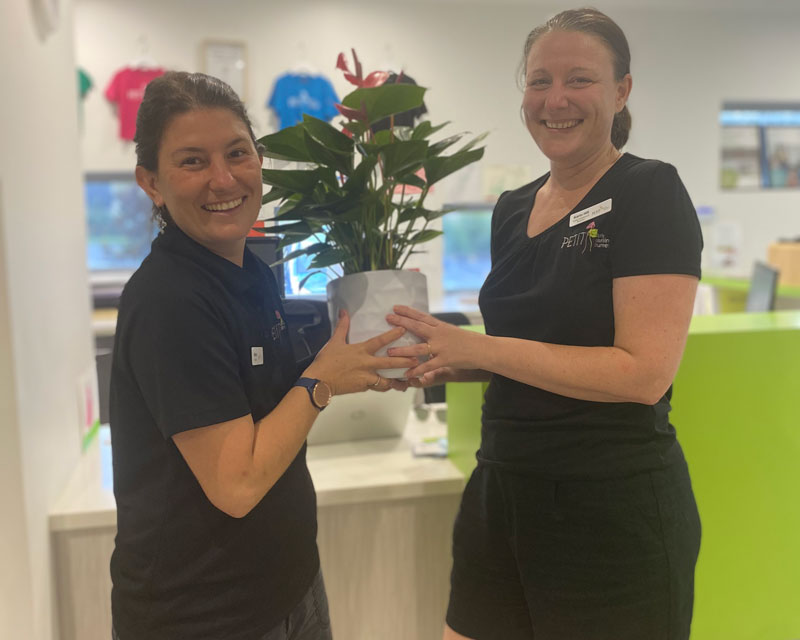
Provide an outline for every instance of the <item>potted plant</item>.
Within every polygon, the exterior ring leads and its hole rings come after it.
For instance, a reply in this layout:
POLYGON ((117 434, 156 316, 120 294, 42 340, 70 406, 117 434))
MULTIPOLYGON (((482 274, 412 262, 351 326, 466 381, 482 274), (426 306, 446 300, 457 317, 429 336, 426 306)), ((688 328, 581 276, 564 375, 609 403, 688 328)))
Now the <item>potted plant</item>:
MULTIPOLYGON (((470 140, 452 152, 464 134, 453 135, 435 142, 430 139, 448 123, 436 126, 425 120, 413 127, 394 126, 394 115, 421 107, 426 89, 412 84, 385 82, 389 72, 376 71, 364 77, 361 64, 353 50, 355 69, 351 72, 342 53, 336 65, 356 88, 336 107, 345 119, 340 128, 306 114, 299 124, 260 138, 266 157, 300 164, 300 167, 262 169, 263 182, 272 188, 263 197, 263 203, 276 202, 279 206, 271 224, 256 230, 281 236, 281 248, 312 239, 313 243, 286 254, 282 262, 309 255, 312 272, 300 284, 301 288, 309 276, 326 269, 339 276, 327 284, 330 316, 334 324, 340 308, 345 308, 351 316, 350 339, 358 342, 386 330, 385 316, 394 304, 406 304, 427 310, 427 290, 424 274, 403 269, 408 259, 424 243, 442 234, 428 225, 448 211, 428 208, 424 204, 432 186, 447 176, 482 158, 484 148, 478 146, 485 134, 470 140), (375 123, 389 118, 389 128, 375 131, 375 123)), ((382 372, 386 377, 401 377, 400 369, 382 372)), ((412 335, 401 338, 405 345, 416 341, 412 335)))

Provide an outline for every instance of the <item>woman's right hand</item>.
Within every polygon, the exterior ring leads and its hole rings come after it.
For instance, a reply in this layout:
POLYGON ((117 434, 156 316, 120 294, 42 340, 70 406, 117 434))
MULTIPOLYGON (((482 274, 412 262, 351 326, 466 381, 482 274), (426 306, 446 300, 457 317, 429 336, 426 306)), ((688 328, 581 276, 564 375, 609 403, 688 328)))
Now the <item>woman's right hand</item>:
POLYGON ((374 355, 378 350, 396 340, 405 333, 405 329, 397 327, 361 343, 347 344, 346 339, 349 328, 349 315, 343 310, 340 315, 338 324, 330 339, 320 351, 312 363, 302 376, 320 379, 329 385, 334 395, 340 395, 368 390, 386 390, 393 387, 391 381, 378 377, 377 369, 401 368, 405 369, 417 366, 418 360, 414 357, 378 357, 374 355))

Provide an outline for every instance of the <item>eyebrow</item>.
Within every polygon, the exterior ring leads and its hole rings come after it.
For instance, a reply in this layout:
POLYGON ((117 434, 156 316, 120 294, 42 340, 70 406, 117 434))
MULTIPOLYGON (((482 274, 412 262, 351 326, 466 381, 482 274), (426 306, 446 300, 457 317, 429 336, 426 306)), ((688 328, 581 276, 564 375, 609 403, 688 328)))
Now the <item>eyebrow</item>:
MULTIPOLYGON (((569 70, 569 73, 582 72, 593 72, 594 70, 589 68, 581 67, 574 67, 569 70)), ((550 74, 546 69, 540 67, 529 71, 529 74, 544 73, 550 74)))
MULTIPOLYGON (((182 147, 174 151, 171 155, 173 156, 184 153, 202 153, 206 151, 204 148, 196 147, 190 147, 182 147)), ((238 137, 227 143, 225 149, 229 148, 240 144, 247 141, 247 139, 243 137, 238 137)))

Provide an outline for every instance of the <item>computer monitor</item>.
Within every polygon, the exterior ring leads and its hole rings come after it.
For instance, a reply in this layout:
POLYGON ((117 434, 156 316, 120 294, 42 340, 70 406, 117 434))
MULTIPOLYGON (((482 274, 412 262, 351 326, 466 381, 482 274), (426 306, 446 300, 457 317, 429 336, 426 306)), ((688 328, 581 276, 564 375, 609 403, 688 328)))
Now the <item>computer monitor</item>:
POLYGON ((442 285, 443 293, 441 308, 447 311, 474 311, 478 309, 478 293, 491 268, 490 242, 493 205, 489 203, 460 203, 445 205, 451 211, 443 217, 442 285))
POLYGON ((774 310, 775 305, 775 301, 779 272, 770 266, 761 262, 755 262, 746 304, 746 310, 750 312, 764 312, 774 310))
POLYGON ((136 182, 133 172, 90 172, 85 174, 84 187, 87 227, 87 262, 95 307, 116 306, 123 286, 149 252, 151 243, 158 232, 158 227, 152 216, 152 202, 136 182))

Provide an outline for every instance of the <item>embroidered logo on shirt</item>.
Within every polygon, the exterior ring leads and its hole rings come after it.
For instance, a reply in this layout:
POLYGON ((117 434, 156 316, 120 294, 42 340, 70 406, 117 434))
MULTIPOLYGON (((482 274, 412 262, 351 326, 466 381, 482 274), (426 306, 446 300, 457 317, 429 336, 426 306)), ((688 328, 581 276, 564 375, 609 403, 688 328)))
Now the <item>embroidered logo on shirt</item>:
POLYGON ((569 226, 572 227, 576 226, 610 212, 612 208, 612 199, 610 198, 606 200, 571 215, 569 221, 569 226))
POLYGON ((251 347, 251 362, 253 366, 263 365, 264 363, 263 347, 257 346, 259 347, 251 347))
POLYGON ((586 230, 569 236, 564 236, 561 247, 561 249, 579 247, 583 255, 587 250, 591 252, 593 248, 604 249, 609 249, 610 239, 604 234, 599 232, 596 223, 593 221, 586 226, 586 230))
POLYGON ((286 324, 278 310, 274 310, 275 316, 278 322, 272 326, 271 331, 271 336, 274 341, 280 340, 280 333, 286 329, 286 324))

